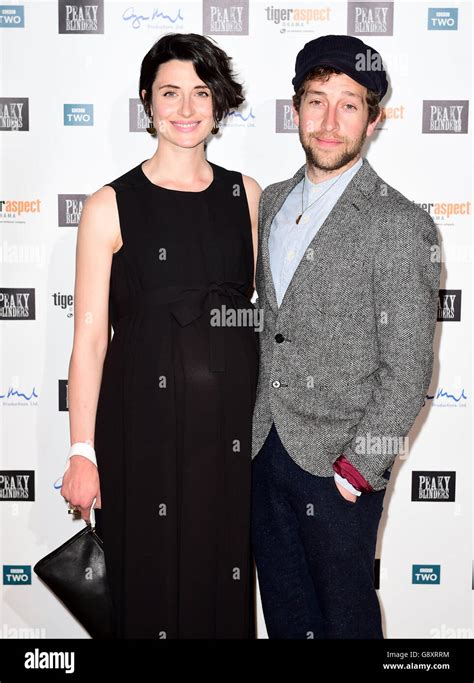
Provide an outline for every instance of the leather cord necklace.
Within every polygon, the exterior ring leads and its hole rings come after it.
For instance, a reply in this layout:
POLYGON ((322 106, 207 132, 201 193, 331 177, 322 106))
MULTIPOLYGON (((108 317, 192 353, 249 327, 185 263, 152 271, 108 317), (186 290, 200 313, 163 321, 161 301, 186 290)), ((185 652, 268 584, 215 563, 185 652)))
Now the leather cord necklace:
POLYGON ((306 176, 306 172, 303 179, 302 197, 301 200, 302 209, 301 212, 296 219, 296 224, 299 224, 301 218, 306 211, 310 208, 334 186, 344 174, 346 172, 342 172, 337 178, 325 191, 310 204, 304 210, 303 205, 304 191, 306 176))

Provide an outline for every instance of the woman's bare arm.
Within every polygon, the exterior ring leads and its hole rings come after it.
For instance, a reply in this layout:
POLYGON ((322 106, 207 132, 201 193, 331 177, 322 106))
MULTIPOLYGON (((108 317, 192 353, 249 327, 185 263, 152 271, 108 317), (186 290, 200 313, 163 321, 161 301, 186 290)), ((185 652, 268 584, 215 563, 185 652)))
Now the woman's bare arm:
POLYGON ((258 245, 258 209, 259 201, 262 190, 258 183, 251 177, 242 175, 247 198, 251 220, 252 228, 253 251, 254 255, 254 273, 253 288, 255 291, 255 276, 258 245))
MULTIPOLYGON (((76 252, 76 272, 74 294, 74 337, 68 377, 68 402, 71 444, 78 442, 88 442, 93 446, 97 405, 104 361, 109 339, 108 305, 110 273, 112 258, 121 241, 119 219, 114 190, 106 185, 86 199, 78 229, 76 252)), ((61 494, 74 505, 81 507, 90 505, 90 487, 81 485, 73 477, 73 487, 66 486, 69 472, 73 475, 80 462, 82 474, 95 467, 89 460, 79 455, 71 458, 71 466, 64 478, 61 494)))

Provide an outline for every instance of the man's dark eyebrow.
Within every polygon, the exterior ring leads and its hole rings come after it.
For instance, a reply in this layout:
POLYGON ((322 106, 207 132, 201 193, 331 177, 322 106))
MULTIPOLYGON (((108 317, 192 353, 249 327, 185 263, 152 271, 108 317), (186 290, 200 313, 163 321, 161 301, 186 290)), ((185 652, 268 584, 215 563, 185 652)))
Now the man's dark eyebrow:
MULTIPOLYGON (((171 84, 166 84, 159 86, 159 90, 163 88, 169 88, 180 89, 180 86, 175 85, 171 84)), ((206 89, 210 89, 208 85, 202 84, 204 85, 198 85, 193 88, 194 89, 201 89, 205 88, 206 89)))

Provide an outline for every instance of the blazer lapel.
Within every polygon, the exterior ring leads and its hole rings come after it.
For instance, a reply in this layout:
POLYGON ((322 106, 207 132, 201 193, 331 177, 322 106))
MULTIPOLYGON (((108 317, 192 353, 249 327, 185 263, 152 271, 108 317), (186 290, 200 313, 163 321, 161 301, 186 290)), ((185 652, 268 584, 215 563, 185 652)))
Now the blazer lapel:
MULTIPOLYGON (((312 259, 303 257, 299 263, 287 288, 280 307, 284 305, 286 299, 293 288, 297 294, 307 281, 307 272, 325 251, 324 245, 329 240, 333 240, 338 232, 342 238, 347 230, 347 239, 351 238, 355 222, 362 220, 364 212, 370 205, 370 193, 374 191, 375 183, 378 177, 367 160, 363 158, 363 163, 335 204, 333 208, 307 248, 307 254, 311 249, 312 259)), ((282 188, 267 215, 263 227, 262 259, 267 299, 272 309, 276 312, 278 307, 273 279, 270 267, 270 259, 268 241, 272 221, 280 209, 289 193, 304 176, 305 166, 302 166, 297 172, 282 188)))
POLYGON ((271 225, 274 218, 283 205, 288 195, 293 189, 304 177, 306 165, 303 165, 295 174, 292 178, 282 185, 280 190, 268 211, 264 220, 262 228, 262 245, 261 245, 264 280, 267 299, 272 309, 276 311, 278 307, 273 279, 270 266, 270 259, 268 243, 270 234, 271 225))

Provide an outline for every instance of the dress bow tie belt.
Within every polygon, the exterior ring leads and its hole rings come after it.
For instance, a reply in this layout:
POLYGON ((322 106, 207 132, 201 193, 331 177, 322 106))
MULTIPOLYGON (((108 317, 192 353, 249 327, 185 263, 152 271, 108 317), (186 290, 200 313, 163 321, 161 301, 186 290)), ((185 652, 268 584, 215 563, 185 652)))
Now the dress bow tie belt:
MULTIPOLYGON (((170 313, 183 328, 201 317, 206 313, 210 315, 212 309, 219 309, 222 304, 221 297, 228 297, 231 301, 234 310, 254 308, 248 297, 244 293, 248 287, 245 283, 237 282, 230 282, 220 283, 215 282, 205 285, 193 285, 185 287, 168 287, 153 289, 147 289, 140 292, 138 302, 134 299, 127 305, 120 305, 116 321, 143 310, 149 310, 156 306, 167 306, 170 313)), ((225 341, 223 325, 212 326, 209 318, 209 367, 211 372, 221 372, 225 370, 225 341)))

